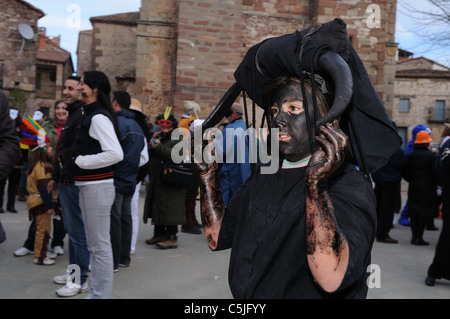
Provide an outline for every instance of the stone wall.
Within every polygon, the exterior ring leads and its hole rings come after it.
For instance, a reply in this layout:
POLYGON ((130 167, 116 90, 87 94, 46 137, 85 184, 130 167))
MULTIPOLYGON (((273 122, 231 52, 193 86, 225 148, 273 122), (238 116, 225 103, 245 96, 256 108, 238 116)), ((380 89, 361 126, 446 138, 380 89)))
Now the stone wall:
POLYGON ((13 88, 18 84, 20 89, 33 92, 35 83, 35 69, 37 50, 37 40, 26 41, 21 54, 20 51, 22 44, 22 38, 18 30, 19 23, 26 23, 30 25, 36 35, 38 30, 37 25, 37 20, 44 15, 42 11, 31 7, 22 1, 0 0, 0 40, 0 60, 3 70, 3 89, 8 90, 13 88))
POLYGON ((425 125, 431 128, 432 132, 431 136, 434 141, 438 142, 441 140, 441 136, 444 126, 442 122, 435 122, 431 120, 434 107, 435 100, 444 100, 446 108, 445 111, 447 118, 450 113, 450 74, 446 78, 438 77, 430 78, 420 77, 405 77, 397 76, 395 90, 395 100, 392 118, 399 126, 407 128, 407 140, 411 139, 412 130, 416 125, 421 124, 425 125), (408 113, 400 113, 398 109, 399 100, 403 98, 410 100, 410 109, 408 113))
POLYGON ((316 0, 183 0, 156 1, 143 0, 141 8, 141 18, 138 24, 136 75, 136 83, 133 89, 143 103, 145 112, 152 119, 169 105, 174 106, 174 114, 179 117, 183 112, 183 104, 185 100, 196 100, 200 105, 202 118, 207 115, 234 81, 233 73, 250 47, 264 39, 289 33, 329 21, 337 17, 342 18, 347 24, 349 36, 367 69, 376 89, 385 104, 388 114, 392 116, 395 76, 395 59, 397 47, 394 41, 396 1, 316 0), (368 9, 371 4, 376 5, 372 11, 368 9), (373 20, 374 25, 367 23, 373 20))
MULTIPOLYGON (((117 90, 117 83, 115 78, 124 74, 134 73, 136 68, 136 39, 137 27, 134 26, 110 23, 93 22, 93 33, 91 49, 91 58, 92 68, 103 72, 107 75, 111 83, 112 90, 117 90)), ((87 67, 88 64, 82 66, 87 67)))

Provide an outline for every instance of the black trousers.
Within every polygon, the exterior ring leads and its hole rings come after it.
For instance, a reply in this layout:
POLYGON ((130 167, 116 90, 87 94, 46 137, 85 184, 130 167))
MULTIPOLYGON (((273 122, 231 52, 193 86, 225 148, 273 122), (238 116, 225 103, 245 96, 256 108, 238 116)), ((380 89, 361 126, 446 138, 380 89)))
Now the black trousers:
POLYGON ((376 197, 377 201, 377 231, 376 236, 377 240, 384 240, 389 236, 389 232, 392 226, 395 211, 398 207, 398 196, 400 196, 400 181, 396 183, 392 183, 381 185, 376 185, 375 190, 376 197))
POLYGON ((17 194, 17 190, 20 177, 20 168, 14 168, 7 178, 3 179, 0 179, 0 208, 4 207, 3 206, 4 196, 5 187, 8 179, 7 198, 7 203, 6 208, 9 209, 15 208, 15 199, 17 194))

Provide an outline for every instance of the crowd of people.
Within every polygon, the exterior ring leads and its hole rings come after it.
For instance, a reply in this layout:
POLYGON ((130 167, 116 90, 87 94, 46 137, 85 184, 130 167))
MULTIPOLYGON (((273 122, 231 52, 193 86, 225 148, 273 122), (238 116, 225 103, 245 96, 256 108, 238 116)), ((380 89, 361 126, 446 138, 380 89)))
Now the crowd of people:
MULTIPOLYGON (((443 224, 433 260, 425 280, 426 285, 433 286, 438 278, 450 279, 450 232, 449 228, 450 174, 450 124, 446 124, 437 153, 430 150, 430 129, 422 125, 415 127, 406 152, 399 147, 401 142, 394 123, 390 123, 383 105, 355 51, 348 42, 345 23, 339 18, 315 28, 266 40, 250 48, 235 73, 236 80, 213 111, 217 116, 199 119, 199 103, 186 100, 182 117, 177 119, 170 106, 150 124, 142 111, 142 104, 125 91, 112 92, 108 77, 102 71, 85 71, 80 78, 71 76, 65 81, 62 99, 54 104, 54 119, 50 120, 49 109, 38 108, 32 116, 23 116, 16 110, 11 110, 10 119, 5 117, 9 109, 6 97, 0 93, 0 180, 8 179, 7 211, 15 213, 14 197, 24 201, 24 180, 30 226, 25 243, 13 253, 17 257, 34 254, 33 262, 38 265, 54 265, 56 256, 64 253, 64 237, 68 236, 69 265, 79 265, 80 280, 74 284, 70 271, 54 277, 53 281, 64 286, 55 291, 58 296, 68 297, 87 292, 86 300, 111 298, 115 271, 132 266, 132 255, 135 251, 140 212, 137 203, 142 183, 147 187, 142 215, 144 223, 152 222, 154 234, 144 242, 162 249, 177 249, 179 230, 188 234, 203 234, 211 250, 231 249, 228 280, 234 298, 366 298, 368 290, 367 280, 373 242, 397 244, 389 234, 401 205, 401 181, 408 181, 408 198, 398 223, 411 227, 411 245, 429 245, 424 236, 425 229, 436 229, 433 221, 441 213, 443 224), (269 146, 279 168, 271 174, 265 174, 262 169, 271 162, 250 165, 248 137, 244 133, 248 126, 243 120, 244 109, 234 100, 244 90, 253 102, 264 109, 264 117, 279 144, 269 146), (222 138, 201 141, 201 151, 213 143, 215 162, 204 157, 195 162, 195 135, 199 126, 222 128, 222 138), (177 154, 179 143, 194 142, 194 148, 184 148, 177 154), (200 225, 195 214, 196 199, 200 200, 200 225), (371 140, 376 129, 382 142, 371 140), (175 162, 173 154, 182 156, 182 161, 175 162), (178 127, 182 133, 173 138, 178 127), (216 120, 220 117, 226 119, 225 123, 216 120)), ((0 223, 0 243, 7 238, 0 223)))
MULTIPOLYGON (((16 213, 15 201, 26 201, 30 223, 23 245, 13 252, 16 257, 34 255, 33 262, 38 265, 54 265, 57 257, 68 251, 70 265, 78 265, 80 269, 80 281, 78 285, 69 284, 69 272, 54 277, 52 281, 63 286, 55 291, 58 296, 68 297, 87 292, 87 298, 110 298, 113 284, 113 274, 123 267, 131 267, 131 256, 135 253, 140 217, 146 224, 149 219, 154 227, 154 236, 144 242, 162 249, 177 248, 177 233, 180 227, 181 231, 190 234, 202 234, 202 226, 197 219, 195 209, 199 191, 198 179, 193 178, 189 185, 183 187, 165 182, 161 177, 164 169, 163 163, 170 160, 172 147, 179 141, 171 141, 171 133, 176 127, 185 128, 189 134, 204 121, 199 118, 200 105, 193 101, 185 101, 184 113, 179 122, 170 111, 159 115, 154 123, 150 123, 142 111, 142 103, 123 90, 111 92, 110 81, 102 71, 86 71, 82 77, 70 76, 64 83, 63 98, 54 103, 52 118, 48 107, 38 107, 31 116, 22 115, 17 109, 11 109, 9 115, 19 151, 10 173, 0 179, 1 205, 7 184, 7 212, 16 213), (146 188, 145 206, 142 215, 137 208, 142 183, 146 188), (21 180, 26 180, 24 189, 19 186, 21 180), (64 247, 64 240, 67 236, 68 249, 64 247)), ((236 103, 237 111, 229 119, 231 124, 242 119, 242 108, 236 103)), ((240 185, 229 179, 224 182, 224 190, 230 182, 229 192, 240 185)), ((247 176, 240 179, 241 185, 247 176)), ((187 140, 191 135, 185 134, 187 140)))
MULTIPOLYGON (((430 134, 431 130, 420 123, 412 129, 412 139, 408 142, 406 150, 399 148, 390 158, 387 164, 373 174, 374 187, 377 198, 377 211, 378 225, 376 238, 378 242, 397 244, 397 240, 390 237, 389 232, 395 222, 395 213, 399 213, 398 224, 411 227, 411 245, 429 245, 423 238, 424 230, 437 230, 434 224, 434 219, 440 216, 442 201, 442 178, 443 172, 440 166, 440 157, 439 152, 442 146, 433 151, 429 148, 432 141, 430 134), (401 211, 401 183, 403 179, 408 182, 407 198, 405 205, 401 211)), ((447 125, 442 134, 442 142, 447 137, 448 131, 447 125)))

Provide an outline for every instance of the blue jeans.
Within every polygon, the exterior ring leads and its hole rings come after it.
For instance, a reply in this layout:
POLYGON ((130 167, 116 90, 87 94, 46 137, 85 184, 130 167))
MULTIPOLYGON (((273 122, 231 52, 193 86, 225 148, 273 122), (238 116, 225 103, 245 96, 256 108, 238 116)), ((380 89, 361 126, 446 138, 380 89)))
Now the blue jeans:
POLYGON ((79 189, 73 183, 66 185, 58 183, 59 198, 62 210, 64 225, 69 237, 68 246, 69 244, 69 264, 77 264, 80 268, 81 275, 80 282, 82 286, 87 279, 88 275, 90 258, 90 254, 88 249, 83 219, 79 203, 79 189))

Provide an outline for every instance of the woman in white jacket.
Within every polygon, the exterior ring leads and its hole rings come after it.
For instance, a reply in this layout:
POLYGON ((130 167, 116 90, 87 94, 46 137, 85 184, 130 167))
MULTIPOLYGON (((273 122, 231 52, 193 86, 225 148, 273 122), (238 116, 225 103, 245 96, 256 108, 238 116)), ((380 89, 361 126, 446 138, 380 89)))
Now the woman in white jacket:
POLYGON ((85 227, 88 248, 90 252, 91 284, 87 298, 111 298, 113 282, 113 261, 110 237, 110 212, 115 196, 115 192, 113 176, 113 165, 123 160, 123 153, 116 131, 115 119, 110 102, 110 84, 106 75, 99 71, 85 71, 79 85, 80 98, 86 105, 84 109, 84 117, 77 132, 73 147, 73 156, 75 160, 74 174, 73 178, 80 191, 80 205, 85 227))

